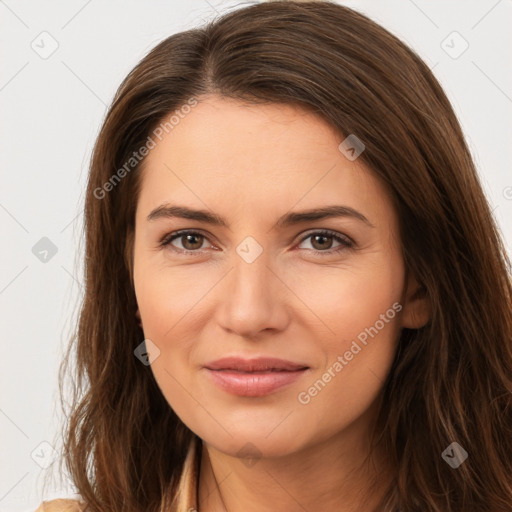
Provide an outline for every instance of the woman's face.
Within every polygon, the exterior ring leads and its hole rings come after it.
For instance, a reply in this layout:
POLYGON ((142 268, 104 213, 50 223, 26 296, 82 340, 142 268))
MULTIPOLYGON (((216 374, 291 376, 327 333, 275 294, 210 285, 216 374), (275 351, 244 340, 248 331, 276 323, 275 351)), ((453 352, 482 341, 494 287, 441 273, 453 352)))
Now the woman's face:
POLYGON ((287 455, 340 435, 370 418, 390 368, 401 328, 418 326, 426 321, 407 284, 398 233, 398 220, 385 187, 352 153, 338 149, 343 139, 320 118, 294 107, 279 105, 251 106, 213 96, 205 97, 157 142, 146 158, 137 210, 134 249, 134 281, 139 310, 155 377, 165 398, 185 424, 206 442, 225 453, 235 455, 250 445, 259 456, 287 455), (262 358, 275 358, 289 362, 258 361, 262 358))

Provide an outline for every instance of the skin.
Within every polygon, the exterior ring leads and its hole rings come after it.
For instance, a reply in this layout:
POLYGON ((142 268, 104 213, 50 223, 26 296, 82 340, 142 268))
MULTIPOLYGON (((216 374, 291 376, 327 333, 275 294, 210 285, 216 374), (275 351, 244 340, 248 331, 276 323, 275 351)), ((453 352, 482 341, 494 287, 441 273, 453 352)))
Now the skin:
POLYGON ((391 473, 378 449, 368 461, 369 439, 383 385, 391 366, 401 328, 419 328, 427 322, 431 311, 424 299, 416 298, 417 281, 404 270, 396 213, 386 188, 360 160, 350 161, 337 148, 344 137, 315 115, 287 105, 251 105, 207 95, 159 142, 146 158, 136 216, 134 251, 134 284, 144 333, 161 351, 150 365, 161 391, 183 422, 204 441, 199 484, 199 508, 201 512, 282 510, 295 511, 335 510, 341 512, 373 509, 391 473), (295 383, 263 397, 236 397, 213 384, 203 364, 230 355, 279 357, 310 366, 308 371, 295 383), (377 322, 397 302, 403 307, 306 405, 298 400, 299 393, 306 391, 349 349, 360 333, 377 322), (336 217, 277 228, 276 221, 283 214, 331 205, 347 205, 363 214, 374 227, 352 217, 336 217), (146 219, 150 212, 164 203, 208 210, 226 219, 228 228, 180 218, 146 219), (250 235, 264 251, 250 264, 235 250, 250 235), (163 236, 182 229, 197 230, 205 237, 177 238, 165 248, 158 245, 163 236), (324 228, 353 241, 353 247, 334 252, 341 244, 333 238, 306 237, 324 228), (250 441, 256 463, 248 465, 238 452, 250 441), (365 492, 375 478, 379 483, 371 493, 365 492), (188 248, 199 255, 179 253, 188 248), (361 501, 369 493, 367 504, 361 501))

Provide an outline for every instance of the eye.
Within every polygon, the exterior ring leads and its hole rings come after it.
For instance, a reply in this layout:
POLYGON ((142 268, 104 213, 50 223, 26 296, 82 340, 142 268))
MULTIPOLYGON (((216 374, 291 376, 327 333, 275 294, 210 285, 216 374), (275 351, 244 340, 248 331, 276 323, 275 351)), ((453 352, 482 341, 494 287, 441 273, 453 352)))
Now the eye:
MULTIPOLYGON (((301 239, 301 244, 307 240, 311 239, 312 250, 319 253, 325 253, 330 254, 340 252, 345 249, 352 248, 354 244, 351 239, 338 233, 327 230, 320 230, 309 234, 301 239), (339 246, 332 247, 334 241, 338 242, 339 246)), ((178 252, 193 253, 201 253, 204 249, 203 245, 208 237, 197 231, 184 230, 166 235, 160 242, 161 247, 170 246, 178 252), (177 241, 181 247, 172 242, 177 241)))
POLYGON ((179 252, 185 252, 189 253, 196 252, 201 252, 203 243, 206 239, 205 235, 195 231, 179 231, 165 236, 160 242, 160 246, 164 247, 170 245, 179 252), (171 242, 177 240, 182 246, 178 247, 171 242))
POLYGON ((311 238, 311 245, 313 246, 313 250, 317 252, 331 254, 340 252, 348 248, 352 248, 354 245, 351 239, 345 236, 341 236, 338 233, 327 230, 321 230, 309 234, 301 239, 301 243, 311 238), (340 244, 332 250, 332 248, 333 239, 340 244))

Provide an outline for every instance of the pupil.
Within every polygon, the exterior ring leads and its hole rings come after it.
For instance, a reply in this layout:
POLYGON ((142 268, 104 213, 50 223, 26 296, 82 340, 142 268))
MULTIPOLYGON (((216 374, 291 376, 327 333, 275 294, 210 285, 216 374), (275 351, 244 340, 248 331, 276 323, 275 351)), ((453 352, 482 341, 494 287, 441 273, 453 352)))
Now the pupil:
MULTIPOLYGON (((199 237, 195 235, 185 235, 184 238, 185 238, 185 242, 184 244, 185 248, 191 249, 198 248, 194 246, 194 242, 191 242, 193 247, 187 247, 187 244, 189 244, 189 239, 198 239, 199 237)), ((196 246, 197 244, 197 240, 195 244, 196 246)), ((199 246, 201 245, 200 243, 199 246)))
MULTIPOLYGON (((332 238, 328 235, 315 235, 313 238, 315 244, 318 239, 322 240, 323 239, 324 241, 330 239, 328 238, 332 238)), ((319 248, 326 248, 324 243, 323 247, 321 243, 320 245, 322 246, 319 248)), ((328 245, 330 245, 329 243, 328 245)), ((329 248, 328 246, 327 248, 329 248)))

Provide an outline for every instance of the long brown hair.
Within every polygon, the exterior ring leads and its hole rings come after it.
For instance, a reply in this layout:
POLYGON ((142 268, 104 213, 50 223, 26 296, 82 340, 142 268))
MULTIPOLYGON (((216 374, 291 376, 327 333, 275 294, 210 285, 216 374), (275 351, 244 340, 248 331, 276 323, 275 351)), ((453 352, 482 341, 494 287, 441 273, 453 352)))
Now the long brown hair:
POLYGON ((66 466, 88 510, 96 512, 155 512, 163 509, 174 494, 192 432, 179 419, 161 393, 149 366, 143 365, 132 353, 145 337, 134 316, 137 308, 131 271, 134 223, 143 159, 131 167, 125 165, 166 117, 207 93, 260 104, 288 104, 317 113, 343 136, 354 134, 366 145, 360 159, 387 185, 399 217, 404 260, 407 270, 416 276, 432 305, 432 320, 419 330, 402 329, 393 366, 384 387, 378 437, 397 473, 382 508, 389 510, 432 512, 510 511, 512 504, 512 323, 510 264, 458 121, 448 100, 431 71, 414 52, 378 24, 350 9, 331 2, 275 2, 245 6, 192 30, 170 36, 151 50, 121 83, 94 146, 85 201, 85 294, 76 333, 61 368, 61 381, 74 349, 74 392, 64 436, 66 466), (440 455, 454 441, 467 451, 468 459, 455 470, 440 455))

